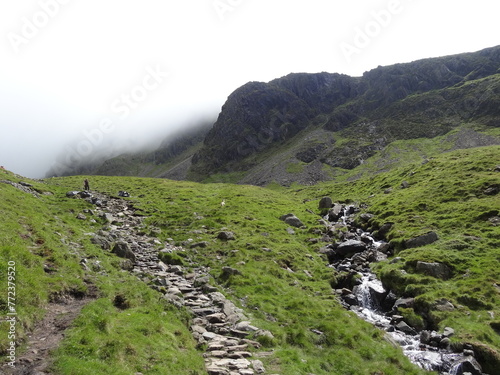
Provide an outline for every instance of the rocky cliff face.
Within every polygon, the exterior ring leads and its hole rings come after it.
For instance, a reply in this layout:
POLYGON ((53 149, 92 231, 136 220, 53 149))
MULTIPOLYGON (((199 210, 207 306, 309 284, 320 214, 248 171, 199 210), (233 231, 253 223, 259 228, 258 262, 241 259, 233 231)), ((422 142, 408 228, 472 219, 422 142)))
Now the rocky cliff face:
POLYGON ((200 172, 205 171, 244 169, 252 166, 247 163, 239 163, 251 155, 265 150, 293 137, 308 126, 317 115, 329 111, 355 97, 358 93, 358 79, 338 74, 321 73, 317 74, 292 74, 268 83, 252 82, 245 84, 230 95, 221 112, 214 126, 205 139, 203 149, 193 157, 193 169, 200 172))
POLYGON ((252 82, 241 87, 229 96, 214 126, 205 139, 203 146, 193 157, 191 171, 201 179, 213 173, 250 170, 262 161, 261 155, 272 155, 288 141, 300 137, 304 138, 303 147, 293 155, 299 161, 307 164, 318 161, 331 167, 352 169, 394 140, 401 139, 430 138, 445 134, 465 122, 480 120, 488 126, 499 126, 498 117, 500 113, 500 46, 478 52, 424 60, 374 69, 357 78, 336 74, 325 73, 311 74, 292 74, 266 83, 252 82), (319 128, 333 134, 342 131, 342 137, 347 137, 351 141, 340 145, 327 136, 308 142, 307 133, 319 128))

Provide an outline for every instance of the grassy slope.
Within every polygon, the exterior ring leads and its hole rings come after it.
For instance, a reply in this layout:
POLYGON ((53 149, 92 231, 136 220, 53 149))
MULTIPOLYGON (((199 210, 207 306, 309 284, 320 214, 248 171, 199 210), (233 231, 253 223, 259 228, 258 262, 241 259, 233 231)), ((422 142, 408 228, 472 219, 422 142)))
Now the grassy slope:
MULTIPOLYGON (((17 340, 20 344, 38 320, 43 318, 45 306, 52 300, 66 294, 81 295, 96 287, 99 295, 97 300, 85 307, 58 353, 57 374, 128 374, 140 371, 149 374, 190 374, 203 373, 203 361, 197 350, 186 325, 187 315, 163 303, 157 294, 129 275, 120 271, 119 261, 90 243, 88 233, 97 231, 103 223, 93 224, 75 219, 76 214, 90 205, 82 201, 64 198, 69 188, 31 182, 39 189, 53 193, 36 198, 7 184, 0 184, 0 210, 2 217, 0 224, 0 269, 1 285, 6 285, 7 262, 14 261, 16 265, 16 306, 18 315, 17 340), (126 295, 132 308, 122 311, 114 307, 112 302, 117 294, 126 295), (79 263, 81 258, 88 258, 94 266, 92 271, 85 272, 79 263)), ((8 345, 6 324, 0 324, 0 351, 3 356, 8 345)), ((6 316, 6 286, 0 297, 0 315, 6 316)), ((21 179, 1 171, 0 179, 8 179, 17 182, 21 179)), ((71 190, 80 187, 79 183, 71 186, 71 190)), ((18 351, 18 355, 23 351, 22 346, 18 351)))
MULTIPOLYGON (((264 360, 269 372, 288 374, 420 374, 396 349, 383 340, 382 333, 340 307, 331 291, 332 272, 316 251, 323 245, 311 243, 308 239, 322 236, 311 232, 318 228, 317 201, 326 194, 338 201, 353 201, 366 204, 368 211, 376 215, 371 225, 373 229, 387 221, 396 222, 388 236, 396 247, 412 236, 434 230, 441 236, 436 244, 412 250, 400 250, 401 263, 379 265, 376 270, 387 284, 396 286, 403 293, 417 297, 419 313, 429 314, 438 327, 449 325, 457 330, 457 339, 486 345, 497 352, 500 348, 499 337, 490 324, 500 315, 497 271, 499 256, 500 229, 487 220, 499 209, 498 195, 484 195, 484 189, 499 182, 499 174, 491 170, 499 163, 500 147, 487 147, 443 154, 423 165, 419 163, 351 182, 327 183, 312 187, 268 188, 222 184, 201 184, 137 178, 91 177, 92 188, 113 194, 120 190, 128 190, 137 206, 149 214, 148 226, 161 228, 160 239, 172 238, 178 243, 208 242, 208 247, 188 250, 188 255, 199 263, 211 267, 211 274, 224 293, 242 307, 255 325, 273 331, 274 340, 260 339, 266 347, 274 349, 274 355, 264 360), (453 269, 454 277, 446 282, 411 273, 416 260, 445 262, 453 269), (289 234, 279 216, 291 212, 299 216, 307 227, 289 234), (449 314, 431 312, 433 300, 446 297, 459 308, 449 314), (225 229, 235 232, 236 240, 225 242, 216 239, 218 232, 225 229), (222 266, 232 266, 243 274, 223 279, 222 266), (404 179, 410 183, 408 190, 398 188, 404 179), (394 188, 390 194, 382 193, 386 188, 394 188), (322 331, 322 335, 313 334, 312 329, 322 331), (402 276, 400 269, 407 270, 408 276, 402 276), (226 202, 224 209, 219 205, 223 198, 226 202)), ((98 230, 85 223, 76 221, 74 217, 84 206, 81 202, 64 198, 64 192, 80 186, 81 176, 49 180, 41 188, 52 191, 57 195, 36 199, 27 197, 14 207, 26 195, 9 186, 0 185, 2 210, 8 219, 2 222, 2 264, 14 257, 19 263, 19 291, 31 295, 20 301, 28 327, 38 318, 49 293, 59 289, 85 288, 84 277, 90 278, 99 288, 103 297, 84 310, 57 356, 61 374, 73 374, 76 367, 92 368, 95 374, 107 372, 113 367, 118 375, 132 369, 148 374, 160 373, 144 364, 153 355, 159 366, 172 366, 169 359, 180 346, 187 357, 179 361, 180 370, 163 370, 167 373, 187 373, 191 365, 196 372, 202 367, 202 359, 195 350, 183 323, 184 315, 158 304, 158 296, 116 269, 113 259, 91 245, 83 233, 98 230), (70 256, 54 231, 85 245, 79 251, 102 260, 109 276, 85 275, 77 265, 79 258, 70 256), (46 256, 35 255, 27 247, 35 246, 37 235, 22 239, 23 224, 21 216, 51 243, 59 273, 46 275, 41 268, 46 256), (116 293, 133 294, 135 303, 128 316, 116 310, 111 303, 116 293), (137 340, 144 330, 153 336, 147 340, 137 340), (63 281, 52 282, 63 271, 68 274, 63 281), (29 283, 38 285, 34 288, 26 287, 29 283)))
MULTIPOLYGON (((351 199, 367 205, 366 211, 376 215, 370 224, 373 230, 388 222, 395 223, 388 235, 402 261, 394 264, 384 263, 375 267, 385 284, 405 295, 416 297, 416 311, 425 316, 437 329, 448 325, 454 327, 458 333, 454 340, 474 343, 480 352, 484 344, 496 350, 497 361, 500 357, 500 337, 493 327, 498 327, 500 311, 500 280, 498 276, 498 266, 500 259, 500 226, 494 226, 490 219, 500 214, 500 199, 498 194, 489 195, 485 194, 487 187, 500 186, 500 173, 492 171, 500 164, 500 147, 494 146, 465 150, 459 150, 437 156, 424 165, 420 162, 367 178, 348 183, 318 185, 299 192, 306 195, 330 195, 339 200, 351 199), (453 270, 453 277, 446 281, 436 279, 415 273, 415 263, 420 261, 445 263, 453 270), (434 244, 414 249, 403 249, 403 241, 432 230, 438 233, 440 240, 434 244), (437 312, 434 308, 435 301, 442 298, 448 299, 458 308, 452 313, 437 312), (403 181, 409 181, 410 187, 406 189, 399 188, 403 181), (393 189, 389 194, 383 194, 386 189, 393 189)), ((487 349, 480 354, 488 356, 487 349)))
MULTIPOLYGON (((308 245, 307 239, 311 237, 308 229, 297 229, 295 235, 288 234, 284 223, 278 217, 292 211, 302 218, 309 228, 315 227, 318 216, 305 211, 308 207, 294 197, 277 191, 249 186, 240 186, 221 184, 202 184, 135 178, 92 177, 92 182, 97 188, 112 193, 122 189, 131 193, 138 207, 151 214, 150 225, 161 229, 161 239, 173 238, 179 243, 209 241, 208 248, 187 251, 199 263, 211 267, 211 273, 223 292, 244 309, 255 325, 270 330, 275 336, 274 340, 261 339, 263 344, 275 350, 275 355, 265 361, 270 373, 297 374, 311 373, 322 374, 339 373, 372 374, 380 370, 387 374, 416 374, 421 372, 409 364, 399 351, 383 340, 381 332, 342 309, 336 301, 329 284, 331 273, 324 261, 308 245), (223 242, 215 238, 222 229, 233 231, 237 237, 235 241, 223 242), (233 266, 243 274, 226 279, 221 277, 222 266, 233 266), (316 335, 311 329, 321 330, 325 335, 316 335), (226 199, 226 206, 221 208, 220 201, 226 199), (309 278, 304 270, 309 271, 313 277, 309 278)), ((77 184, 80 177, 53 180, 58 183, 77 184)))

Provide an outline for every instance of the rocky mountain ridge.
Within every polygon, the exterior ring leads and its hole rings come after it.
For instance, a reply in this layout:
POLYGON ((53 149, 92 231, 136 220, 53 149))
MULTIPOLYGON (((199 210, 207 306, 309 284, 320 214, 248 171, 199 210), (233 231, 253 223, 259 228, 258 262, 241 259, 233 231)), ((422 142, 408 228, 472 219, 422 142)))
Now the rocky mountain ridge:
MULTIPOLYGON (((362 165, 369 159, 382 153, 393 142, 403 140, 428 139, 459 134, 455 142, 440 139, 438 153, 462 147, 475 147, 500 143, 499 137, 489 133, 500 126, 500 46, 479 51, 376 68, 356 77, 333 73, 295 73, 267 82, 249 82, 230 94, 213 126, 205 126, 202 131, 195 130, 180 138, 168 140, 158 150, 138 156, 123 156, 109 160, 85 173, 111 175, 134 175, 198 181, 224 181, 260 185, 276 182, 284 186, 294 182, 309 184, 333 179, 362 165), (470 143, 467 137, 476 140, 470 143)), ((431 156, 420 149, 422 161, 431 156)), ((380 162, 390 167, 390 160, 385 159, 380 162)))

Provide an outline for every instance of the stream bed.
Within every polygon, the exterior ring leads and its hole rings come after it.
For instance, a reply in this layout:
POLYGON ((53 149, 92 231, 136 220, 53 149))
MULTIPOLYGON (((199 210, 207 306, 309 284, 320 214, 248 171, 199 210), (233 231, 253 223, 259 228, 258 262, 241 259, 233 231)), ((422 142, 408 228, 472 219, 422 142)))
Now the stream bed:
POLYGON ((376 241, 371 234, 364 231, 354 225, 353 216, 359 210, 354 205, 348 205, 334 204, 322 221, 327 228, 327 233, 334 235, 338 238, 341 232, 340 240, 323 248, 322 252, 327 255, 331 267, 343 273, 345 279, 336 291, 344 307, 356 313, 359 317, 385 331, 387 340, 395 345, 399 345, 407 357, 415 364, 425 370, 437 372, 441 375, 487 375, 481 372, 481 367, 474 357, 472 348, 464 344, 464 350, 459 353, 453 352, 450 345, 450 339, 454 334, 454 330, 448 326, 441 332, 426 330, 418 331, 405 322, 398 309, 411 308, 414 300, 410 297, 397 296, 391 291, 385 289, 381 282, 370 269, 371 263, 387 260, 390 249, 389 245, 383 241, 376 241))

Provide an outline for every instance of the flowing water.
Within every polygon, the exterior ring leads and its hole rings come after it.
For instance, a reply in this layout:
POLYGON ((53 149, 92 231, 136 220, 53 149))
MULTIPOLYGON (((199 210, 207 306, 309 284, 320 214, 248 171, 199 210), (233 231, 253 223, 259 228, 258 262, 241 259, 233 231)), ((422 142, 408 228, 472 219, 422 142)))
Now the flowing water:
MULTIPOLYGON (((380 280, 370 271, 368 266, 359 271, 360 277, 359 283, 353 288, 353 292, 358 302, 356 307, 351 304, 350 309, 363 319, 386 331, 389 340, 401 346, 405 355, 413 362, 425 370, 436 371, 442 375, 461 375, 467 372, 477 375, 482 373, 476 368, 481 368, 472 356, 461 353, 454 353, 447 348, 439 348, 434 345, 422 344, 421 335, 403 323, 403 326, 398 325, 392 316, 394 312, 384 311, 380 304, 378 296, 386 296, 388 292, 384 288, 380 280)), ((375 253, 385 242, 375 241, 370 234, 351 227, 350 231, 354 229, 360 239, 364 239, 368 243, 367 252, 375 253)), ((349 219, 353 212, 351 206, 343 209, 343 214, 337 222, 349 227, 351 221, 349 219)), ((351 258, 337 262, 337 269, 353 267, 356 255, 351 258)), ((432 334, 438 335, 434 331, 432 334)))
POLYGON ((409 334, 394 328, 391 322, 391 318, 380 311, 380 307, 376 299, 372 298, 372 290, 383 294, 385 291, 381 282, 372 274, 364 273, 361 279, 361 284, 355 287, 356 296, 359 302, 360 309, 356 311, 357 315, 369 322, 387 331, 387 334, 391 337, 392 341, 397 342, 402 348, 404 353, 412 362, 429 371, 437 371, 444 375, 445 374, 456 375, 462 362, 463 358, 462 354, 453 353, 447 350, 439 349, 421 344, 419 334, 409 334))

